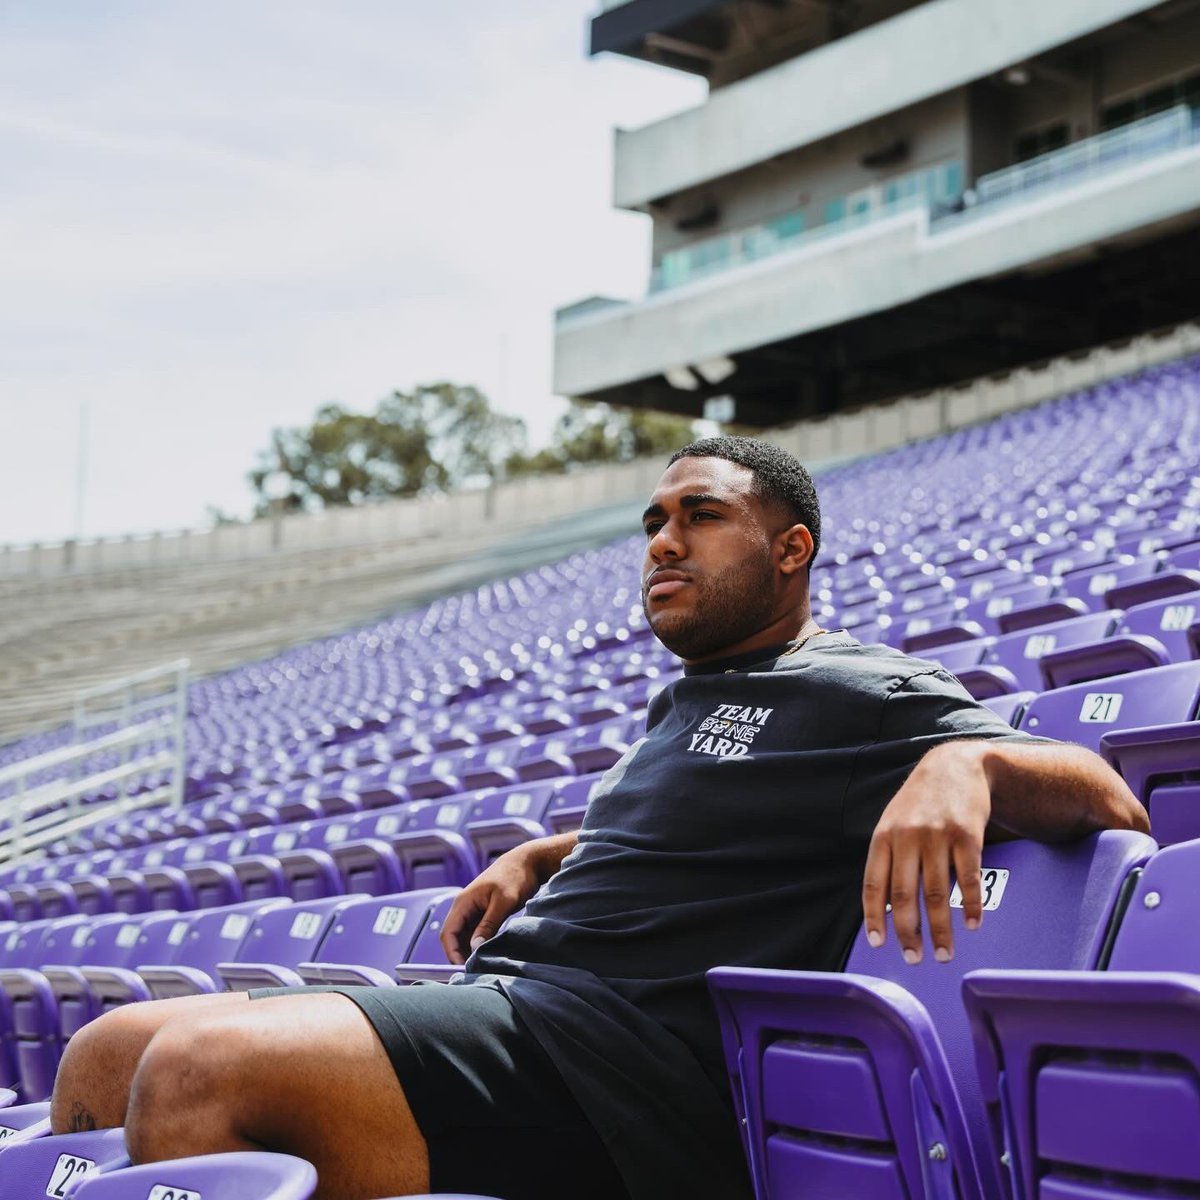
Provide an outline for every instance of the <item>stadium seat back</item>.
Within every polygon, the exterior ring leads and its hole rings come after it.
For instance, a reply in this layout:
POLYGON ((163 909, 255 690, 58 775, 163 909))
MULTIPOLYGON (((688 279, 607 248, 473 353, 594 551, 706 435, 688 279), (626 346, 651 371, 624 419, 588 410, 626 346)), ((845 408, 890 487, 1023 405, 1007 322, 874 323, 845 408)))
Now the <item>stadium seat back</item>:
POLYGON ((1078 743, 1094 750, 1099 748, 1101 737, 1110 730, 1193 721, 1200 703, 1200 661, 1166 666, 1118 676, 1109 680, 1078 684, 1041 694, 1030 705, 1021 721, 1021 728, 1028 732, 1078 743))
POLYGON ((286 1155, 261 1152, 236 1152, 181 1159, 121 1169, 89 1177, 73 1195, 81 1200, 182 1200, 308 1200, 315 1189, 317 1180, 315 1168, 304 1160, 286 1155))
POLYGON ((1085 968, 1096 963, 1126 877, 1155 851, 1152 839, 1137 833, 1108 831, 1068 847, 1016 842, 986 847, 983 878, 985 914, 981 928, 972 934, 962 926, 961 909, 952 907, 956 955, 950 964, 934 963, 929 955, 916 967, 905 965, 891 934, 887 948, 872 950, 861 932, 853 945, 845 975, 721 968, 710 974, 721 1017, 726 1059, 746 1120, 747 1152, 761 1200, 822 1195, 839 1180, 849 1185, 843 1195, 882 1196, 926 1195, 1003 1197, 1001 1156, 977 1093, 972 1042, 959 994, 963 974, 981 966, 1085 968))

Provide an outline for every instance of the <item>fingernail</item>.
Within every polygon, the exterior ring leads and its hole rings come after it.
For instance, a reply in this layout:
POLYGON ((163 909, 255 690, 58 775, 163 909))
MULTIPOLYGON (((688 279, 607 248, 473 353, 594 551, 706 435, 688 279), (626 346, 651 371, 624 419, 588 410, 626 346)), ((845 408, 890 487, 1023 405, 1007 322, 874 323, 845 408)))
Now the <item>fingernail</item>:
POLYGON ((876 930, 867 930, 867 941, 872 948, 878 948, 883 945, 884 939, 882 934, 876 930))
POLYGON ((920 962, 922 956, 920 950, 910 949, 904 949, 903 954, 905 962, 910 965, 915 965, 920 962))
POLYGON ((975 917, 967 917, 964 922, 966 929, 974 931, 980 927, 981 922, 979 918, 975 917))
POLYGON ((943 963, 949 962, 953 957, 951 949, 941 946, 935 948, 934 954, 936 961, 943 963))
POLYGON ((471 944, 472 951, 476 950, 480 947, 485 944, 486 940, 484 937, 477 937, 472 939, 471 944))

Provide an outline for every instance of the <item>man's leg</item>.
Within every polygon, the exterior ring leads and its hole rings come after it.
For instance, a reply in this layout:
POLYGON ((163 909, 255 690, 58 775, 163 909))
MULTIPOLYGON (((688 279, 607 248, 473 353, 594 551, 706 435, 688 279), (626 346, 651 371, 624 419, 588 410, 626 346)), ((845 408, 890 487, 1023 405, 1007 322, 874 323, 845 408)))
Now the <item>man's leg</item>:
POLYGON ((52 1131, 57 1134, 100 1128, 115 1128, 124 1125, 132 1080, 142 1056, 153 1037, 171 1019, 213 1008, 248 1007, 246 994, 224 993, 131 1004, 112 1011, 83 1027, 68 1043, 56 1077, 51 1110, 52 1131))
POLYGON ((347 997, 332 993, 275 997, 179 1010, 156 1031, 143 1051, 133 1079, 125 1122, 131 1159, 138 1163, 196 1154, 262 1148, 299 1155, 317 1166, 320 1200, 344 1200, 425 1192, 429 1185, 428 1151, 388 1055, 362 1011, 347 997))

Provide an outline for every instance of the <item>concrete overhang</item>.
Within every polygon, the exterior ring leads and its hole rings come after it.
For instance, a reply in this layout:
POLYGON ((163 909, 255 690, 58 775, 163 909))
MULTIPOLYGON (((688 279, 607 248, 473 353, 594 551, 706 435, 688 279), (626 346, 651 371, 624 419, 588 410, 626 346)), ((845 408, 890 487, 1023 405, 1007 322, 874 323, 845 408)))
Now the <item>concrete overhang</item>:
POLYGON ((712 93, 704 105, 635 130, 616 130, 613 201, 619 208, 642 209, 651 202, 731 174, 958 87, 1159 6, 1160 0, 934 0, 712 93))
POLYGON ((984 207, 932 226, 924 208, 885 219, 835 238, 800 247, 639 301, 561 321, 556 328, 554 390, 562 396, 585 397, 663 375, 666 371, 727 356, 841 324, 981 279, 1045 269, 1107 243, 1119 243, 1200 210, 1200 146, 1192 145, 1121 171, 991 211, 984 207))

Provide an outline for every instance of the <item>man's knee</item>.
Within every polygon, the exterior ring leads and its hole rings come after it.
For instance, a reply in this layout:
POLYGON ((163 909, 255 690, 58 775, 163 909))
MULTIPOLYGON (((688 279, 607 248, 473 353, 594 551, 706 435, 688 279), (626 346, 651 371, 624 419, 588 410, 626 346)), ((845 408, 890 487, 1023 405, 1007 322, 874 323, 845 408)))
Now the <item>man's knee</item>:
POLYGON ((131 1079, 142 1054, 160 1023, 151 1004, 134 1004, 107 1013, 81 1028, 67 1044, 57 1072, 51 1110, 52 1129, 56 1134, 100 1127, 113 1127, 122 1124, 131 1079))
POLYGON ((127 1139, 134 1162, 150 1161, 181 1149, 203 1154, 212 1139, 224 1137, 236 1120, 235 1104, 251 1083, 244 1077, 247 1053, 237 1022, 220 1013, 174 1016, 155 1033, 143 1051, 133 1078, 126 1121, 127 1139))

